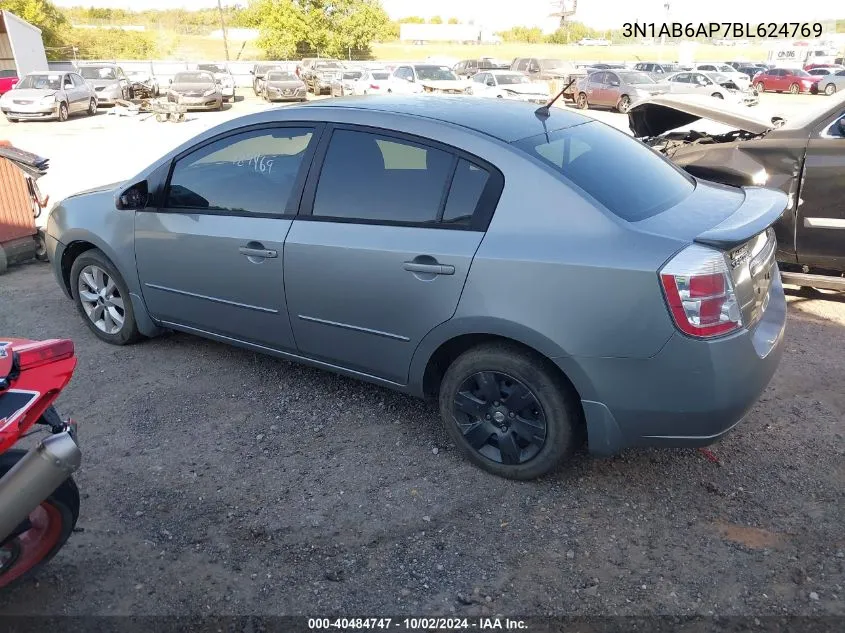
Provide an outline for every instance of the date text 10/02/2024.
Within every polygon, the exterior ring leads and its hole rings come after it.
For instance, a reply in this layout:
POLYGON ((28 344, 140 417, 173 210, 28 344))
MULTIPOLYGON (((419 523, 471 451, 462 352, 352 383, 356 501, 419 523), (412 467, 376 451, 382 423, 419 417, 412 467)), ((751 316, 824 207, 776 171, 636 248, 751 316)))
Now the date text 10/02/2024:
POLYGON ((622 35, 627 38, 650 37, 690 38, 699 37, 714 38, 718 37, 744 39, 771 38, 820 37, 823 33, 822 23, 763 23, 757 24, 734 22, 684 23, 672 23, 623 23, 622 28, 622 35))
POLYGON ((361 630, 382 630, 399 629, 412 631, 449 630, 505 630, 518 631, 527 629, 527 624, 524 620, 507 618, 493 617, 465 618, 461 617, 447 618, 426 617, 418 618, 308 618, 307 625, 310 630, 340 630, 344 631, 361 630))

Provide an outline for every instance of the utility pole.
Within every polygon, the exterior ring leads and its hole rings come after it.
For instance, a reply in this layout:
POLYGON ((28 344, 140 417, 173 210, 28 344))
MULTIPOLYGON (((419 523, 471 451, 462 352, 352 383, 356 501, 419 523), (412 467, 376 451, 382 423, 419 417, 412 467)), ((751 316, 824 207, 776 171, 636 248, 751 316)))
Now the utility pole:
POLYGON ((229 53, 227 37, 226 28, 221 0, 217 0, 217 4, 219 13, 221 27, 226 61, 228 62, 230 60, 229 53))

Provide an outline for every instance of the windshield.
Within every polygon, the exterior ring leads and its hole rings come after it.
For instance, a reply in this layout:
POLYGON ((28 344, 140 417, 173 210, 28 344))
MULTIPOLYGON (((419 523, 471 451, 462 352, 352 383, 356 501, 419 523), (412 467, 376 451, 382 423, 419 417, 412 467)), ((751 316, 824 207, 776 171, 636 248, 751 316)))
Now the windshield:
POLYGON ((726 64, 716 64, 715 66, 718 71, 721 72, 726 72, 730 73, 735 72, 734 68, 726 64))
POLYGON ((539 62, 542 68, 564 68, 569 66, 568 62, 558 59, 540 59, 539 62))
POLYGON ((622 132, 601 123, 593 121, 553 132, 538 135, 517 141, 514 145, 542 162, 586 193, 624 221, 634 222, 648 218, 678 203, 694 191, 694 181, 653 150, 622 132))
POLYGON ((621 72, 616 74, 618 74, 623 82, 629 84, 652 84, 657 83, 649 75, 639 72, 621 72))
POLYGON ((436 81, 457 80, 456 75, 447 67, 443 66, 439 67, 433 66, 416 66, 416 72, 419 79, 425 81, 436 81))
POLYGON ((173 83, 177 84, 180 83, 214 83, 213 77, 209 74, 205 72, 185 72, 179 73, 174 77, 173 83))
POLYGON ((520 84, 526 84, 531 83, 529 79, 524 75, 515 73, 513 74, 499 74, 495 75, 497 81, 499 85, 520 84))
POLYGON ((268 82, 281 81, 293 81, 297 79, 293 73, 285 71, 272 71, 266 74, 266 78, 268 82))
POLYGON ((372 72, 371 75, 373 79, 381 80, 385 80, 389 78, 391 75, 387 72, 372 72))
POLYGON ((80 73, 84 79, 101 80, 113 80, 117 79, 115 68, 109 67, 87 66, 80 67, 80 73))
POLYGON ((227 73, 226 68, 220 65, 212 64, 198 64, 198 70, 206 71, 214 73, 227 73))
POLYGON ((279 70, 279 66, 275 65, 260 65, 256 68, 255 73, 260 75, 268 72, 272 70, 279 70))
POLYGON ((321 70, 332 69, 339 69, 343 67, 337 62, 319 62, 315 64, 315 69, 321 70))
POLYGON ((23 80, 18 83, 17 88, 22 89, 34 89, 55 90, 59 90, 61 86, 61 75, 57 74, 36 74, 26 76, 23 80))
POLYGON ((348 80, 356 80, 361 78, 364 72, 360 71, 349 71, 343 73, 343 79, 348 80))

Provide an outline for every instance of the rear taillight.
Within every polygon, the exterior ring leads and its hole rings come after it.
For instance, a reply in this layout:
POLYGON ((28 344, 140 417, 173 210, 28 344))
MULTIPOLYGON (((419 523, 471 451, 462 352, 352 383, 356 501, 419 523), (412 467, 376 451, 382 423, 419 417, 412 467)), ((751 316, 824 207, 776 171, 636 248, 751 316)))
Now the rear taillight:
POLYGON ((17 346, 13 349, 16 355, 18 369, 22 371, 68 358, 74 356, 74 345, 72 341, 67 339, 52 339, 45 341, 27 344, 22 346, 17 346))
POLYGON ((680 252, 660 271, 660 277, 669 309, 678 328, 685 334, 700 338, 706 338, 727 334, 742 327, 742 319, 740 306, 735 295, 733 283, 724 253, 694 244, 680 252))
POLYGON ((379 85, 375 84, 370 84, 369 88, 374 90, 378 90, 379 89, 379 85))

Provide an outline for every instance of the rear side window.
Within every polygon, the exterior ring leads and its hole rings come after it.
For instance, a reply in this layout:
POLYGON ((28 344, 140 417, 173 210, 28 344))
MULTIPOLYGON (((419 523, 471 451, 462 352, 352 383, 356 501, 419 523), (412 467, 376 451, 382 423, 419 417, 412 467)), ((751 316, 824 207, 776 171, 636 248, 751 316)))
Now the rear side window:
POLYGON ((452 224, 469 225, 491 175, 486 170, 464 159, 459 159, 452 181, 442 219, 444 223, 452 224))
POLYGON ((634 222, 650 217, 674 205, 692 193, 695 187, 693 179, 649 148, 625 134, 599 122, 589 122, 561 130, 523 139, 514 143, 516 147, 539 159, 586 192, 613 213, 624 220, 634 222))
POLYGON ((453 157, 449 153, 395 138, 378 136, 367 132, 336 130, 332 136, 321 172, 313 206, 313 216, 393 222, 420 223, 436 222, 452 167, 453 157))

